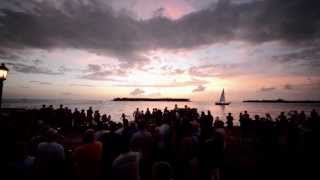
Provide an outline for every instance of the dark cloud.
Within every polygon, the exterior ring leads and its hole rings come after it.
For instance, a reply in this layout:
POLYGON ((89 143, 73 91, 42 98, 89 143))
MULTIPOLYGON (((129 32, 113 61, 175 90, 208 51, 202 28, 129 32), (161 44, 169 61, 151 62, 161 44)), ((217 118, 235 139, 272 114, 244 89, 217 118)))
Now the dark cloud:
POLYGON ((106 68, 106 66, 97 64, 88 64, 87 68, 84 70, 82 71, 87 74, 80 77, 83 79, 93 80, 112 81, 117 81, 113 78, 111 77, 116 75, 119 76, 124 76, 128 73, 126 72, 128 71, 117 68, 116 69, 112 68, 113 69, 106 68))
POLYGON ((20 63, 6 63, 6 65, 10 66, 10 68, 17 72, 21 73, 32 74, 38 74, 55 75, 61 75, 65 73, 60 69, 55 71, 50 69, 49 68, 36 65, 20 63))
MULTIPOLYGON (((0 46, 0 59, 7 62, 18 61, 22 58, 18 55, 18 54, 15 49, 11 50, 13 49, 10 49, 3 47, 0 46)), ((1 28, 1 22, 0 24, 0 30, 1 28)))
POLYGON ((72 72, 70 71, 75 71, 75 69, 67 67, 63 65, 61 65, 58 69, 59 72, 63 73, 72 72))
POLYGON ((3 16, 0 16, 0 41, 1 39, 0 47, 5 47, 9 49, 36 48, 44 49, 65 48, 72 48, 83 49, 94 52, 98 54, 106 54, 117 57, 124 65, 143 64, 149 60, 142 55, 136 50, 141 49, 139 39, 142 39, 140 30, 141 28, 139 22, 126 15, 120 14, 118 15, 113 12, 111 8, 96 1, 87 1, 89 2, 69 0, 71 1, 61 1, 58 6, 52 1, 38 1, 32 0, 25 2, 12 0, 12 4, 20 7, 20 11, 16 11, 12 9, 2 9, 3 16))
POLYGON ((111 78, 107 78, 112 75, 113 72, 111 71, 105 70, 107 71, 99 71, 90 73, 81 77, 81 78, 91 80, 111 80, 111 78))
POLYGON ((274 87, 264 87, 259 90, 262 91, 273 91, 279 89, 280 91, 280 89, 289 91, 293 91, 293 90, 297 92, 311 91, 315 89, 319 89, 320 87, 320 81, 318 80, 314 82, 305 82, 297 84, 285 84, 278 88, 274 87))
POLYGON ((68 85, 72 86, 85 87, 96 87, 91 85, 85 84, 79 84, 73 83, 68 85))
POLYGON ((134 89, 131 93, 130 91, 130 95, 134 96, 141 95, 145 93, 145 91, 139 88, 134 89))
POLYGON ((242 68, 246 66, 245 64, 209 64, 207 65, 197 66, 191 67, 188 71, 189 74, 193 76, 202 77, 228 77, 237 75, 241 75, 249 72, 249 71, 242 68))
POLYGON ((90 1, 78 0, 44 1, 28 0, 30 1, 4 0, 0 3, 1 10, 0 21, 0 48, 1 56, 11 58, 9 53, 17 50, 38 48, 48 50, 58 48, 71 48, 82 49, 104 55, 114 56, 120 61, 122 67, 140 66, 150 61, 142 52, 157 48, 172 49, 191 48, 214 43, 232 40, 242 40, 254 43, 260 43, 268 41, 279 40, 291 44, 318 39, 320 35, 320 0, 285 0, 241 1, 241 3, 231 3, 227 0, 221 0, 209 7, 189 14, 175 20, 160 16, 145 20, 139 20, 134 18, 127 13, 115 12, 105 3, 95 0, 90 1))
POLYGON ((39 81, 28 81, 31 83, 41 85, 51 85, 53 84, 49 82, 39 81))
POLYGON ((101 66, 97 64, 88 64, 88 66, 87 71, 90 72, 94 72, 101 71, 101 66))
POLYGON ((200 85, 191 92, 200 92, 205 91, 206 87, 202 85, 200 85))
POLYGON ((116 84, 113 86, 120 87, 148 87, 163 88, 178 87, 182 87, 195 86, 202 85, 207 83, 209 82, 205 80, 195 79, 191 79, 193 80, 183 81, 173 81, 168 83, 158 84, 160 83, 152 84, 120 84, 116 84))
POLYGON ((263 87, 259 90, 263 92, 268 92, 276 90, 276 88, 274 87, 263 87))
POLYGON ((164 75, 168 75, 170 76, 182 74, 186 71, 184 70, 179 68, 175 68, 171 66, 169 66, 165 65, 167 66, 163 66, 160 68, 163 72, 161 73, 164 75))
POLYGON ((33 62, 35 65, 39 65, 43 63, 43 61, 38 59, 34 59, 36 60, 33 60, 33 62))
POLYGON ((212 76, 216 76, 219 74, 216 72, 217 66, 215 65, 205 65, 201 66, 191 67, 189 70, 189 74, 193 76, 206 77, 212 76))
POLYGON ((319 58, 320 60, 320 40, 315 40, 315 41, 303 44, 303 47, 299 48, 296 48, 295 51, 275 56, 272 57, 273 61, 279 62, 285 64, 291 65, 293 64, 300 68, 294 68, 300 70, 302 74, 312 75, 313 74, 319 74, 320 63, 319 58))

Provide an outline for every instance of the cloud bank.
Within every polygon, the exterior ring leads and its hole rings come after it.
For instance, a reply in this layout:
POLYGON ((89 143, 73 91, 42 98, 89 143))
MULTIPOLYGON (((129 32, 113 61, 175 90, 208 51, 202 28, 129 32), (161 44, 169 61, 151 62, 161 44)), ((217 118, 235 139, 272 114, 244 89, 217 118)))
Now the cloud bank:
POLYGON ((206 87, 202 85, 200 85, 191 92, 200 92, 205 91, 206 87))
POLYGON ((59 48, 75 48, 115 57, 125 66, 137 66, 149 62, 148 58, 144 56, 144 52, 156 49, 176 49, 193 48, 205 45, 233 40, 241 40, 253 43, 261 43, 276 40, 280 40, 289 44, 295 44, 318 39, 320 35, 320 12, 318 8, 320 4, 319 0, 282 0, 249 1, 245 3, 236 3, 226 0, 221 0, 204 9, 193 12, 175 20, 161 16, 157 16, 144 20, 134 18, 127 11, 117 12, 108 4, 97 0, 88 1, 82 0, 41 1, 31 0, 27 1, 5 0, 0 2, 0 48, 1 56, 9 58, 14 55, 15 50, 38 48, 47 50, 59 48))
POLYGON ((130 91, 130 95, 135 96, 141 95, 145 93, 145 91, 139 88, 134 89, 131 93, 130 91))

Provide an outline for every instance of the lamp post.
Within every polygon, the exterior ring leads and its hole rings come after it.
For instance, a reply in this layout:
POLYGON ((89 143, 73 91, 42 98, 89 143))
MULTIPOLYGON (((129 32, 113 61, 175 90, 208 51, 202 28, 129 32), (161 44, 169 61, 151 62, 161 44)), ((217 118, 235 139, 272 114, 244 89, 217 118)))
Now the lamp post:
POLYGON ((0 66, 0 108, 1 110, 2 100, 2 94, 3 86, 3 82, 6 80, 7 74, 9 70, 5 65, 3 62, 0 66))

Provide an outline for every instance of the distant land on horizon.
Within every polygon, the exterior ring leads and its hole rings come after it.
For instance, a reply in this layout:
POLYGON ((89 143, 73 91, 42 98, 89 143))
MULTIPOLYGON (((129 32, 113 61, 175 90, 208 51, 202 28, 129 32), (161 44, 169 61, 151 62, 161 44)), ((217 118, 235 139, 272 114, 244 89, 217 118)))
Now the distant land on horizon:
POLYGON ((189 102, 192 100, 185 98, 129 98, 125 97, 123 98, 114 98, 113 101, 165 101, 180 102, 189 102))
POLYGON ((265 99, 261 100, 245 100, 242 102, 247 103, 320 103, 320 100, 289 100, 279 99, 271 100, 273 99, 269 100, 264 100, 265 99))

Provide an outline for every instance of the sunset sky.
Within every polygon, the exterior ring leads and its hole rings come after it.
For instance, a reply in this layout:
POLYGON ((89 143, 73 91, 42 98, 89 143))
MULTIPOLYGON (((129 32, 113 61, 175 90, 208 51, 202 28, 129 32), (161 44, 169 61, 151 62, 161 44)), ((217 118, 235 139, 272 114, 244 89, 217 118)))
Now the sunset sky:
POLYGON ((320 100, 320 0, 146 0, 0 0, 0 62, 4 62, 10 70, 4 89, 4 98, 51 98, 110 99, 114 97, 182 97, 194 100, 216 100, 224 87, 226 91, 227 99, 234 100, 271 98, 320 100))

